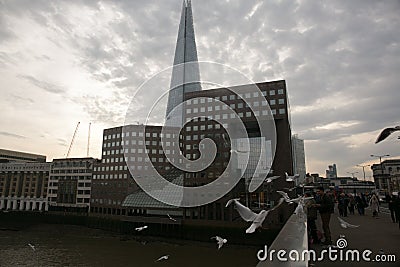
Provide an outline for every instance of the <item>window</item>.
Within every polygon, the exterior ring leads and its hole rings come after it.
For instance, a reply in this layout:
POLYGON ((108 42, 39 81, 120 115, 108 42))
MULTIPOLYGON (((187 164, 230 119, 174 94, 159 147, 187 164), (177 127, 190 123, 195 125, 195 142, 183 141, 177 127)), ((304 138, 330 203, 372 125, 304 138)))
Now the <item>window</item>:
POLYGON ((212 111, 212 106, 210 106, 206 109, 209 111, 212 111))
POLYGON ((278 94, 281 94, 279 95, 283 94, 283 89, 278 89, 278 94))
POLYGON ((205 103, 205 99, 203 98, 201 98, 200 101, 200 103, 205 103))
POLYGON ((224 96, 222 96, 222 101, 226 101, 228 99, 226 95, 224 96))
POLYGON ((253 97, 258 97, 258 92, 253 92, 253 97))
POLYGON ((270 105, 276 105, 276 100, 272 99, 271 101, 270 99, 270 105))
POLYGON ((269 93, 271 96, 274 95, 275 95, 275 90, 270 90, 269 93))
POLYGON ((230 95, 229 98, 231 100, 235 100, 235 95, 230 95))
POLYGON ((219 111, 220 110, 220 106, 218 105, 216 106, 215 107, 215 111, 219 111))
POLYGON ((285 109, 279 109, 279 114, 285 114, 285 109))
POLYGON ((284 99, 278 99, 278 104, 284 104, 284 99))

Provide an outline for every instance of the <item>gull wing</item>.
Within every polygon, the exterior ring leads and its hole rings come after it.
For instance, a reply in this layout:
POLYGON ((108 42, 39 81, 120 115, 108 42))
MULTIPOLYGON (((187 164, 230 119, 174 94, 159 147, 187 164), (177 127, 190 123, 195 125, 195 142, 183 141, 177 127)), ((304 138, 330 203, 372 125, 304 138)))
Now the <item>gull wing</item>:
POLYGON ((386 128, 383 130, 382 130, 377 139, 375 142, 375 144, 376 144, 384 140, 393 133, 393 132, 398 131, 400 130, 400 127, 398 126, 394 127, 386 128))
POLYGON ((257 214, 252 211, 247 207, 241 204, 238 200, 239 199, 231 199, 233 200, 229 200, 226 205, 227 206, 233 202, 234 203, 239 214, 244 220, 250 222, 250 221, 254 221, 257 215, 257 214))

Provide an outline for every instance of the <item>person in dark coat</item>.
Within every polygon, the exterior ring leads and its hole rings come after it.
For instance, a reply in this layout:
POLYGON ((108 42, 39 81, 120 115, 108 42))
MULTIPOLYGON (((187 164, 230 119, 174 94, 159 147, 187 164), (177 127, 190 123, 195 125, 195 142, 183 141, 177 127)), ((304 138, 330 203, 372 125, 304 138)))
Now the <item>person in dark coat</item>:
MULTIPOLYGON (((305 206, 307 210, 307 223, 309 234, 310 239, 312 240, 311 244, 317 244, 321 242, 318 237, 317 230, 316 222, 317 218, 317 210, 316 205, 315 207, 316 202, 315 198, 311 199, 307 200, 306 199, 305 206)), ((306 194, 305 192, 305 197, 311 197, 311 194, 307 192, 306 194)))
POLYGON ((334 212, 334 204, 333 200, 329 195, 324 193, 324 191, 323 187, 318 187, 317 189, 317 193, 319 196, 317 203, 317 204, 314 205, 318 208, 320 214, 325 238, 324 242, 321 242, 325 245, 331 245, 332 243, 330 228, 329 226, 331 214, 334 212))
POLYGON ((399 225, 399 230, 400 228, 400 194, 397 194, 399 195, 395 198, 394 203, 394 207, 396 219, 399 225))
POLYGON ((392 222, 395 223, 397 222, 396 214, 395 209, 395 197, 393 194, 392 198, 389 194, 386 198, 386 201, 388 201, 388 207, 390 211, 391 215, 392 222))

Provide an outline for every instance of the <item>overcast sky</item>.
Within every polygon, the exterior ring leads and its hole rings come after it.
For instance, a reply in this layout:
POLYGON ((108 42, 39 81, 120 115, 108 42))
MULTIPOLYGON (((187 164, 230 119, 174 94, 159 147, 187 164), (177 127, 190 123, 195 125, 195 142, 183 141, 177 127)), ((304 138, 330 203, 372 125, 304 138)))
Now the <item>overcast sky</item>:
MULTIPOLYGON (((202 61, 215 61, 237 69, 256 82, 286 79, 291 110, 292 131, 305 141, 307 171, 324 175, 329 164, 337 163, 339 175, 349 176, 348 172, 359 172, 356 176, 362 177, 362 169, 354 165, 376 163, 380 160, 371 158, 370 154, 389 154, 394 157, 400 157, 400 141, 396 134, 376 146, 374 142, 382 127, 400 125, 400 1, 380 1, 370 0, 316 1, 312 0, 252 1, 227 0, 223 1, 192 1, 198 57, 202 61)), ((86 156, 88 125, 92 121, 90 156, 101 157, 102 129, 124 124, 124 116, 135 90, 149 78, 172 64, 181 10, 182 0, 73 1, 0 0, 0 148, 23 151, 47 155, 49 160, 65 156, 77 123, 81 122, 70 156, 86 156)), ((367 178, 372 174, 367 167, 367 178)))

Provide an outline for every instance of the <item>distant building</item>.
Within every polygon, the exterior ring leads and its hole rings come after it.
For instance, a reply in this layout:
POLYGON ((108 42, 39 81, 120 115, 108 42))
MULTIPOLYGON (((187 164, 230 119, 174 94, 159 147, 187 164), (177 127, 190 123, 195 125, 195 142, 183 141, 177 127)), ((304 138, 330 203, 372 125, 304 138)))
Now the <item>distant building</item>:
POLYGON ((332 164, 334 165, 329 165, 328 168, 328 170, 326 170, 326 178, 337 178, 337 171, 336 164, 332 164))
POLYGON ((305 153, 304 144, 304 140, 300 139, 297 135, 293 135, 292 138, 293 169, 295 174, 299 174, 299 178, 298 182, 300 183, 304 183, 305 181, 306 174, 305 153))
POLYGON ((39 162, 43 163, 46 162, 46 156, 42 155, 35 154, 23 152, 15 151, 10 150, 0 149, 0 163, 15 162, 21 162, 19 163, 28 162, 39 162))
POLYGON ((388 160, 382 161, 382 164, 372 164, 371 168, 373 172, 374 181, 376 185, 377 189, 384 191, 386 194, 390 194, 393 192, 400 192, 400 159, 390 159, 388 160))
POLYGON ((76 212, 88 212, 90 205, 91 190, 92 182, 92 178, 94 167, 98 160, 93 158, 87 157, 89 158, 76 158, 54 159, 51 165, 48 189, 48 193, 47 193, 50 211, 76 212))
POLYGON ((43 211, 48 209, 47 194, 48 178, 49 180, 50 163, 41 163, 37 162, 33 163, 30 162, 26 163, 13 163, 0 163, 0 209, 13 210, 38 210, 43 211))

